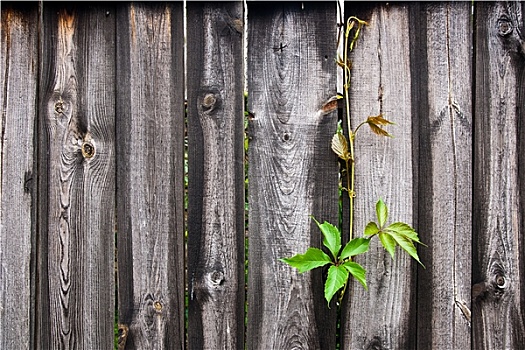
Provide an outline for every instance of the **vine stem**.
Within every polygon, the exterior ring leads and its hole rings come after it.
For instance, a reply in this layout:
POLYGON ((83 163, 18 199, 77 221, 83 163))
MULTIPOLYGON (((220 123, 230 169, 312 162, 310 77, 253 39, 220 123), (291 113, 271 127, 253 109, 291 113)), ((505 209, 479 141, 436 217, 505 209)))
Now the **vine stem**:
POLYGON ((348 17, 345 35, 343 64, 344 68, 344 93, 348 134, 348 138, 350 146, 350 167, 348 159, 346 162, 347 182, 347 190, 349 198, 349 242, 353 239, 354 204, 355 192, 355 157, 354 146, 355 136, 358 130, 365 122, 361 123, 356 129, 356 130, 352 132, 350 111, 349 88, 350 88, 351 76, 350 72, 351 68, 348 58, 349 51, 352 51, 360 33, 361 27, 367 23, 354 16, 348 17), (357 27, 349 46, 349 38, 351 30, 354 28, 355 23, 357 23, 357 27))

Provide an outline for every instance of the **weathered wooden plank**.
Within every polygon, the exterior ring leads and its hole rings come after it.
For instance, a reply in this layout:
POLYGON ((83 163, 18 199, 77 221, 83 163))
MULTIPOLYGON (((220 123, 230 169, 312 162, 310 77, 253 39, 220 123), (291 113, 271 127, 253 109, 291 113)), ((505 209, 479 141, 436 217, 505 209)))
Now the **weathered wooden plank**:
POLYGON ((118 286, 119 322, 129 328, 125 349, 141 349, 145 348, 168 349, 184 347, 184 208, 184 165, 184 89, 182 2, 164 3, 127 3, 118 7, 117 26, 117 199, 118 286))
MULTIPOLYGON (((345 1, 345 16, 354 15, 368 22, 350 58, 353 63, 350 98, 353 128, 369 116, 383 113, 387 119, 398 124, 387 128, 395 138, 379 137, 368 130, 360 130, 355 141, 356 193, 355 202, 354 237, 362 236, 364 228, 368 222, 375 219, 375 204, 381 197, 389 209, 389 222, 402 221, 413 225, 415 220, 414 195, 413 140, 412 109, 408 5, 403 3, 367 3, 357 4, 345 1)), ((398 249, 395 260, 382 248, 378 240, 374 239, 367 254, 355 259, 367 269, 368 292, 354 280, 349 288, 348 300, 343 306, 341 336, 343 349, 414 349, 415 335, 415 305, 414 301, 415 291, 414 264, 409 257, 398 249)))
POLYGON ((417 347, 423 349, 470 349, 471 338, 470 325, 471 255, 472 161, 472 36, 471 5, 468 1, 431 3, 411 4, 410 21, 413 75, 412 80, 413 103, 415 124, 419 123, 419 128, 414 130, 414 141, 419 143, 418 210, 418 226, 420 237, 429 247, 419 249, 421 258, 427 268, 418 273, 417 306, 417 347))
POLYGON ((330 149, 331 138, 336 129, 337 113, 323 114, 319 108, 336 92, 336 66, 334 61, 336 54, 336 4, 327 2, 288 2, 271 5, 255 2, 248 5, 248 76, 249 108, 254 114, 249 123, 249 253, 247 346, 251 349, 335 349, 336 306, 328 309, 323 294, 324 287, 321 269, 302 274, 277 259, 305 252, 310 245, 321 247, 321 234, 310 216, 336 224, 338 216, 337 159, 330 149))
POLYGON ((191 2, 187 3, 188 29, 188 131, 189 135, 188 224, 188 301, 189 305, 188 326, 188 348, 193 349, 244 349, 244 329, 245 289, 244 236, 244 129, 243 106, 244 93, 243 21, 243 2, 191 2))
POLYGON ((26 8, 10 3, 4 3, 1 12, 0 84, 2 88, 0 103, 2 110, 0 129, 1 138, 0 163, 0 320, 0 349, 32 349, 32 311, 33 307, 32 290, 31 264, 34 230, 33 200, 34 156, 34 131, 37 106, 38 48, 38 33, 32 28, 38 21, 38 7, 33 4, 26 8))
POLYGON ((490 2, 476 3, 476 41, 475 54, 476 64, 475 117, 474 178, 474 241, 473 260, 472 315, 473 349, 517 349, 523 347, 525 336, 525 291, 525 254, 523 233, 523 192, 520 196, 520 183, 523 190, 523 125, 525 98, 525 47, 523 35, 525 4, 517 2, 490 2))
POLYGON ((114 312, 114 273, 115 159, 114 155, 115 91, 115 44, 114 36, 115 16, 111 6, 98 5, 94 7, 53 5, 45 5, 43 15, 41 92, 39 138, 39 266, 38 333, 36 344, 39 348, 75 348, 88 349, 112 347, 114 312))

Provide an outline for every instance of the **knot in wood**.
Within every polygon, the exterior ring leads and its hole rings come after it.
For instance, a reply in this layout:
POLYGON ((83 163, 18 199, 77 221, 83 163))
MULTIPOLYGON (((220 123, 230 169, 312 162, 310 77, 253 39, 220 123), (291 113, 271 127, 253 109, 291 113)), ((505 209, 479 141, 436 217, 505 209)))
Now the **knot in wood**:
POLYGON ((62 114, 64 111, 64 103, 61 101, 57 101, 54 106, 54 109, 57 114, 62 114))
POLYGON ((153 304, 155 311, 160 313, 161 312, 163 307, 160 301, 155 301, 153 304))
POLYGON ((366 349, 367 350, 382 350, 386 348, 382 345, 382 341, 380 337, 378 336, 376 336, 367 344, 366 349))
POLYGON ((505 276, 499 274, 495 276, 495 284, 497 288, 502 289, 506 288, 506 280, 505 276))
POLYGON ((213 286, 220 286, 224 281, 224 273, 221 271, 215 271, 211 273, 209 277, 210 281, 213 286))
POLYGON ((93 144, 89 142, 84 142, 81 147, 81 149, 83 157, 88 159, 93 157, 95 154, 95 148, 93 144))
POLYGON ((513 30, 513 26, 511 20, 505 16, 503 16, 498 19, 497 23, 498 35, 504 37, 505 37, 511 34, 513 30))
POLYGON ((217 99, 215 95, 211 93, 209 93, 205 95, 201 104, 204 110, 209 110, 213 108, 217 101, 217 99))

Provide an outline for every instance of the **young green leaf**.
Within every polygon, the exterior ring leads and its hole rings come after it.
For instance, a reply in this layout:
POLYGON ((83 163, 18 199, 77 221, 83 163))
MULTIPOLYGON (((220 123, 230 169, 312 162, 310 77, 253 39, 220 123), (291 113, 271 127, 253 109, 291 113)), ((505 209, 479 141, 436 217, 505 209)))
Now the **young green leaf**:
POLYGON ((345 267, 333 265, 334 266, 330 266, 325 284, 325 288, 324 292, 325 298, 329 306, 330 302, 335 293, 345 285, 348 279, 349 271, 345 267))
POLYGON ((384 202, 380 199, 379 200, 376 204, 376 214, 378 219, 378 223, 380 228, 383 228, 386 222, 388 215, 388 211, 387 207, 384 202))
POLYGON ((366 290, 368 290, 366 282, 366 271, 362 266, 357 263, 349 261, 347 261, 341 266, 343 266, 361 283, 365 289, 366 290))
POLYGON ((312 217, 318 226, 321 231, 323 235, 323 245, 328 248, 334 258, 337 259, 338 254, 341 247, 341 235, 339 229, 326 221, 321 225, 316 219, 312 217))
POLYGON ((420 241, 417 232, 409 225, 405 223, 401 222, 398 222, 391 224, 386 228, 385 227, 385 231, 393 231, 405 236, 411 240, 420 244, 426 246, 425 244, 420 241))
POLYGON ((288 264, 289 265, 298 269, 300 273, 306 272, 315 268, 320 267, 332 262, 329 256, 321 250, 317 248, 309 247, 305 254, 298 254, 292 257, 279 259, 279 260, 288 264))
POLYGON ((394 259, 395 250, 396 242, 390 235, 390 234, 384 232, 380 232, 379 235, 380 242, 381 242, 386 251, 388 251, 393 259, 394 259))
POLYGON ((424 267, 424 266, 421 262, 418 256, 417 251, 411 239, 410 239, 405 236, 391 230, 390 235, 400 247, 404 250, 419 263, 424 267))
POLYGON ((379 231, 379 229, 376 223, 374 222, 369 222, 365 228, 364 233, 365 236, 372 236, 378 233, 379 231))
POLYGON ((346 138, 342 133, 338 132, 334 134, 334 135, 331 142, 331 147, 334 153, 340 158, 346 161, 350 160, 351 156, 348 147, 348 143, 346 138))
POLYGON ((361 238, 356 238, 347 243, 343 249, 341 253, 340 258, 341 260, 360 254, 364 253, 368 251, 370 242, 370 238, 365 238, 359 237, 361 238))

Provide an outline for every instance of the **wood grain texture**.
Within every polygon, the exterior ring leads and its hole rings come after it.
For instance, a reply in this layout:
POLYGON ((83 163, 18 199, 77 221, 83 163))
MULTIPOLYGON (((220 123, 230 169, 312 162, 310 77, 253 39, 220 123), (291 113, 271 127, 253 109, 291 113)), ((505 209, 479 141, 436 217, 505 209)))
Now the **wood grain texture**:
POLYGON ((248 5, 248 76, 249 108, 254 116, 249 122, 249 244, 248 311, 247 348, 255 349, 335 349, 336 309, 334 303, 329 310, 323 296, 324 282, 321 269, 302 274, 277 259, 305 252, 309 246, 320 247, 322 235, 310 216, 336 224, 338 216, 337 171, 337 159, 330 149, 330 141, 336 129, 337 113, 323 114, 320 108, 336 91, 336 46, 335 3, 307 2, 269 4, 253 2, 248 5))
POLYGON ((243 2, 190 2, 187 7, 188 25, 188 127, 189 138, 188 231, 188 348, 193 349, 244 349, 245 270, 244 251, 245 234, 244 223, 244 123, 243 110, 244 88, 243 25, 244 19, 243 2))
POLYGON ((183 207, 184 193, 184 92, 182 2, 164 3, 127 3, 118 7, 117 24, 117 194, 118 287, 119 322, 129 330, 125 349, 180 349, 184 347, 184 211, 183 207))
POLYGON ((471 338, 470 317, 471 264, 472 260, 471 248, 472 168, 472 138, 473 134, 472 117, 472 35, 471 4, 467 2, 444 2, 440 3, 422 3, 420 7, 411 5, 410 20, 412 65, 413 71, 412 84, 414 116, 420 128, 414 131, 414 142, 419 141, 418 213, 418 227, 421 239, 429 247, 418 250, 426 268, 419 271, 417 301, 417 347, 421 349, 470 349, 471 338))
POLYGON ((31 268, 34 231, 33 199, 34 157, 34 130, 36 118, 37 102, 38 54, 38 32, 33 30, 34 23, 38 23, 38 7, 34 5, 25 8, 11 4, 2 4, 0 31, 1 35, 0 64, 0 84, 2 88, 0 96, 0 104, 2 111, 0 129, 0 262, 0 349, 32 349, 32 310, 34 306, 33 299, 31 268))
POLYGON ((474 151, 474 219, 473 284, 472 290, 473 306, 472 315, 473 349, 517 349, 523 347, 525 336, 525 298, 524 293, 525 287, 523 221, 523 194, 519 190, 523 183, 523 107, 525 103, 525 46, 523 36, 525 5, 521 2, 492 2, 476 4, 475 126, 476 140, 474 151))
MULTIPOLYGON (((389 222, 402 221, 415 226, 414 156, 412 109, 408 5, 403 3, 367 3, 356 4, 345 2, 345 15, 354 15, 368 22, 350 58, 353 64, 350 92, 352 123, 355 127, 369 116, 381 114, 398 125, 386 127, 395 138, 380 137, 364 129, 357 134, 355 142, 356 190, 355 206, 354 237, 362 236, 367 223, 375 219, 375 204, 381 197, 389 209, 389 222)), ((378 239, 374 239, 367 254, 356 259, 367 271, 368 292, 356 281, 352 281, 342 312, 342 349, 414 349, 415 333, 415 264, 410 257, 398 248, 394 261, 381 246, 378 239)))
POLYGON ((114 10, 105 6, 85 7, 51 6, 44 6, 42 40, 42 60, 39 144, 39 283, 37 331, 36 347, 40 348, 77 349, 111 348, 113 343, 114 299, 114 274, 115 158, 114 154, 115 96, 115 73, 114 10))

